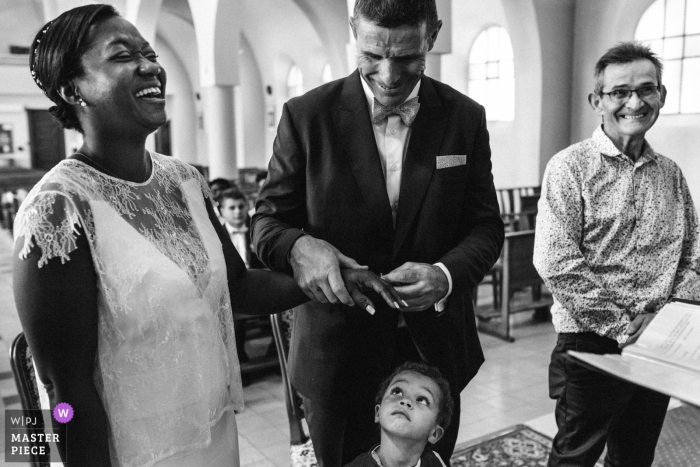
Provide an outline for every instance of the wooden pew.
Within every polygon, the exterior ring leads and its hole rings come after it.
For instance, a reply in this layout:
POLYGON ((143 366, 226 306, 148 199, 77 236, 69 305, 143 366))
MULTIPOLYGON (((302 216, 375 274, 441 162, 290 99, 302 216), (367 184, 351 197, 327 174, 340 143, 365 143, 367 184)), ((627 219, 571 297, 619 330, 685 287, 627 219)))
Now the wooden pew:
POLYGON ((541 313, 549 311, 553 301, 550 295, 543 296, 541 291, 543 282, 532 263, 535 230, 517 232, 507 232, 503 250, 500 261, 501 265, 500 276, 500 299, 498 304, 477 306, 476 311, 479 330, 511 342, 514 340, 510 333, 510 315, 522 311, 535 310, 541 313), (527 287, 533 288, 528 298, 515 301, 513 299, 515 291, 527 287))

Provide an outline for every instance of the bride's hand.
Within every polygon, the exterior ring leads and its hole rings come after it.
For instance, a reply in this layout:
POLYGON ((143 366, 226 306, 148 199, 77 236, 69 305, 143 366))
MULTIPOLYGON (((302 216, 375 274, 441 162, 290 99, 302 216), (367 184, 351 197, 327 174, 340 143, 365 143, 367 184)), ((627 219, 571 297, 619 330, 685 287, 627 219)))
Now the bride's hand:
POLYGON ((361 292, 363 291, 373 291, 379 294, 391 308, 400 309, 401 298, 391 285, 383 281, 374 273, 368 270, 358 269, 343 269, 341 271, 345 285, 355 303, 366 310, 371 314, 375 313, 374 305, 370 299, 361 292))

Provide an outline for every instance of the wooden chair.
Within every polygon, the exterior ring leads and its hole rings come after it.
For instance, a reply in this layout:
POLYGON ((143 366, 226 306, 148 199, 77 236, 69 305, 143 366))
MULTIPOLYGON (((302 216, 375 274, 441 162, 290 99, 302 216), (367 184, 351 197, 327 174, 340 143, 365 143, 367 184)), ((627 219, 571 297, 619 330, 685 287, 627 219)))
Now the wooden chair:
MULTIPOLYGON (((501 214, 506 232, 514 232, 530 230, 534 230, 537 212, 537 204, 540 197, 541 187, 522 187, 516 188, 501 189, 497 190, 497 197, 501 214)), ((501 299, 502 265, 502 259, 499 260, 486 275, 481 284, 486 285, 491 284, 493 297, 493 308, 500 308, 501 299)), ((474 304, 476 305, 478 289, 474 291, 473 298, 474 304)))
POLYGON ((288 371, 288 363, 289 347, 291 338, 293 310, 288 310, 270 316, 275 344, 277 348, 283 383, 285 390, 285 399, 290 431, 290 443, 291 463, 292 467, 312 466, 317 464, 312 442, 304 430, 302 422, 304 415, 301 397, 291 383, 288 371))
POLYGON ((270 319, 266 316, 257 316, 234 313, 233 315, 235 332, 241 372, 245 384, 257 375, 271 371, 277 371, 279 367, 277 352, 274 343, 270 343, 267 352, 261 356, 249 357, 245 354, 245 343, 249 340, 268 337, 272 337, 272 332, 270 319))
POLYGON ((476 312, 479 324, 479 330, 511 342, 514 340, 510 333, 510 315, 521 311, 534 310, 539 313, 543 313, 549 310, 553 301, 551 296, 543 297, 541 291, 542 280, 538 274, 532 262, 535 230, 528 230, 520 232, 507 232, 501 258, 501 276, 500 293, 501 297, 499 306, 487 307, 477 307, 476 312), (529 300, 513 302, 513 298, 515 291, 526 287, 532 287, 532 294, 529 300))
MULTIPOLYGON (((33 363, 33 359, 24 334, 20 333, 14 340, 11 346, 10 353, 11 366, 25 418, 26 417, 35 417, 36 412, 31 411, 41 410, 39 393, 33 363)), ((45 455, 40 455, 34 454, 30 455, 30 462, 33 467, 50 467, 48 450, 45 455)), ((37 424, 42 431, 44 430, 44 424, 43 417, 38 417, 37 424)))

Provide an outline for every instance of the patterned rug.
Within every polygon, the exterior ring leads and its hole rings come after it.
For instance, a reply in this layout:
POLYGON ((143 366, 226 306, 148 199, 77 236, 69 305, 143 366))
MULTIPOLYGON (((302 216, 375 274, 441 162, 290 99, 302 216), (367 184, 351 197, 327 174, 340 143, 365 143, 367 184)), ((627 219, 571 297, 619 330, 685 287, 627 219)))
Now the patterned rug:
MULTIPOLYGON (((518 425, 511 428, 494 433, 457 447, 451 459, 452 467, 546 467, 552 439, 524 425, 518 425)), ((685 405, 668 412, 656 449, 653 467, 700 467, 700 408, 685 405)), ((604 452, 596 467, 603 467, 604 452)))
MULTIPOLYGON (((456 448, 451 460, 451 466, 456 467, 546 467, 552 440, 548 437, 524 425, 518 425, 511 428, 497 432, 456 448)), ((602 467, 604 463, 598 462, 595 467, 602 467)))
POLYGON ((700 408, 688 406, 687 405, 668 411, 657 447, 653 467, 700 467, 700 408))

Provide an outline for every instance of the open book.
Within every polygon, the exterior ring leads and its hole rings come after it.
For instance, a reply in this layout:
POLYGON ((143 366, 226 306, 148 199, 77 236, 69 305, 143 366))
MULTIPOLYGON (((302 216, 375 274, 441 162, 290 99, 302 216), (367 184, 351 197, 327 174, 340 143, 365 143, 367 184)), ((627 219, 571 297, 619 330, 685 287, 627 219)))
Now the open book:
POLYGON ((661 309, 636 342, 624 348, 621 355, 608 354, 602 355, 572 351, 569 354, 587 364, 618 377, 671 396, 700 407, 700 302, 672 301, 661 309))

